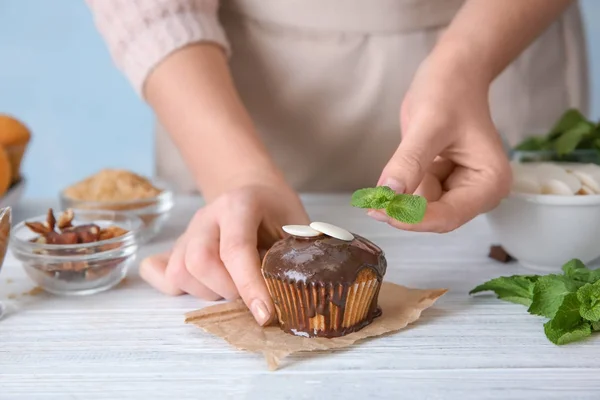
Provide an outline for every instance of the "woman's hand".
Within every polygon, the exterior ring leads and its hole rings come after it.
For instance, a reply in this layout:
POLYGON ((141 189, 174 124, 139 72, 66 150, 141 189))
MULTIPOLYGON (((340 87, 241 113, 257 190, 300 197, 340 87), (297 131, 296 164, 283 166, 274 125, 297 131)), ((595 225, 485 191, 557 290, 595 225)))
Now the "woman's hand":
POLYGON ((285 184, 275 185, 257 185, 243 186, 224 193, 197 212, 182 235, 169 253, 151 257, 143 261, 140 267, 140 274, 150 284, 166 294, 175 295, 186 293, 205 300, 232 299, 240 296, 251 311, 259 324, 266 325, 274 315, 273 306, 260 270, 261 262, 260 252, 265 251, 277 240, 283 237, 281 227, 287 224, 305 224, 310 221, 296 193, 285 184))
POLYGON ((413 193, 423 195, 429 201, 426 215, 421 223, 413 225, 403 224, 386 216, 383 211, 369 210, 369 216, 401 229, 418 231, 447 232, 456 229, 478 215, 493 209, 509 191, 511 182, 511 170, 500 138, 492 122, 488 101, 489 81, 474 74, 468 67, 452 69, 443 60, 431 57, 421 65, 403 102, 400 115, 402 134, 402 142, 394 155, 384 169, 378 184, 389 186, 398 193, 413 193))
POLYGON ((379 184, 386 184, 398 192, 423 194, 430 202, 424 220, 416 225, 401 224, 378 211, 369 211, 371 216, 402 229, 421 231, 447 232, 459 227, 479 214, 492 210, 510 190, 511 172, 501 141, 490 116, 488 93, 492 81, 571 4, 574 0, 531 0, 511 3, 480 0, 467 0, 442 34, 431 54, 421 65, 403 102, 401 112, 402 143, 382 173, 379 184))

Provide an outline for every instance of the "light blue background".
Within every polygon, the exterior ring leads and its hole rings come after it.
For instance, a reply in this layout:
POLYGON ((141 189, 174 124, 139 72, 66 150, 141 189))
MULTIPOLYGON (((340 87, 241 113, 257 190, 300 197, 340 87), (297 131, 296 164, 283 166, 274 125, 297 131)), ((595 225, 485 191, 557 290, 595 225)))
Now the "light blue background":
MULTIPOLYGON (((16 115, 32 128, 34 137, 24 163, 24 175, 28 178, 27 197, 54 197, 59 189, 106 166, 124 167, 150 176, 153 172, 153 123, 151 111, 135 94, 125 79, 114 67, 103 42, 95 28, 90 14, 83 0, 0 0, 0 111, 16 115)), ((600 80, 594 78, 600 74, 600 47, 595 45, 600 37, 600 25, 591 22, 600 20, 600 0, 582 0, 590 50, 593 101, 592 118, 600 117, 600 80)))

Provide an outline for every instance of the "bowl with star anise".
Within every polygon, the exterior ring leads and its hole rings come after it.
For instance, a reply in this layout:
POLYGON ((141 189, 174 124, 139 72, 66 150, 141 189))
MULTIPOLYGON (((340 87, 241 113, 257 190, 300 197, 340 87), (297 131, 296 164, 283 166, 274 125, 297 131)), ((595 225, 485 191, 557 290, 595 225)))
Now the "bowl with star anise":
POLYGON ((69 209, 56 213, 51 208, 47 213, 27 220, 16 225, 11 232, 11 249, 16 258, 21 261, 26 272, 41 288, 51 293, 62 295, 83 295, 92 294, 107 290, 117 285, 126 275, 128 268, 135 260, 139 239, 139 232, 143 225, 142 220, 134 215, 110 211, 78 210, 69 209))

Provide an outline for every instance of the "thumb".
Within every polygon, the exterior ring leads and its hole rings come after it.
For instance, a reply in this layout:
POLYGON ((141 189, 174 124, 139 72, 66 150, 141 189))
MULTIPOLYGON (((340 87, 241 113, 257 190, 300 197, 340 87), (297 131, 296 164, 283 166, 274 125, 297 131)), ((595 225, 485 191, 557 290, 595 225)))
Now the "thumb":
POLYGON ((446 139, 443 130, 434 129, 415 122, 403 138, 398 148, 387 164, 384 168, 378 182, 378 186, 388 186, 397 193, 407 193, 412 194, 417 188, 423 179, 426 172, 436 158, 446 146, 446 139))

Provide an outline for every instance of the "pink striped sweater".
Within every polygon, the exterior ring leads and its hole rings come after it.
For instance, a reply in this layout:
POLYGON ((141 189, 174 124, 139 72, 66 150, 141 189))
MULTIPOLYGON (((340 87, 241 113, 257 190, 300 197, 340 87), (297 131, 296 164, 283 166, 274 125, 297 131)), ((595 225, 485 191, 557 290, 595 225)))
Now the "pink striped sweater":
POLYGON ((219 0, 85 0, 92 12, 96 26, 106 42, 110 53, 116 65, 126 76, 139 94, 149 73, 158 63, 175 50, 194 42, 207 41, 218 43, 229 53, 229 45, 225 34, 217 18, 219 0))

